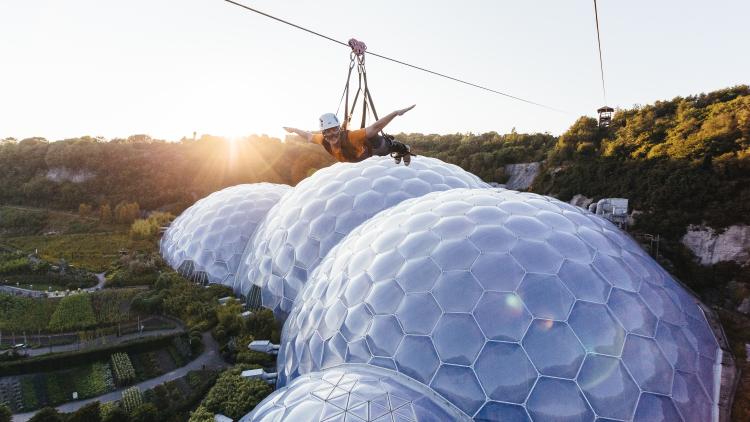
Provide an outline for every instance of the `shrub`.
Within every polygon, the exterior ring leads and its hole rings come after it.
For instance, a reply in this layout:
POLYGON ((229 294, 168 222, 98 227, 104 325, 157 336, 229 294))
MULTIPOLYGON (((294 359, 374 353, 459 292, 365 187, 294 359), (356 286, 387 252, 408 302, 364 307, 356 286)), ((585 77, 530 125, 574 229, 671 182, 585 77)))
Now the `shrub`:
POLYGON ((11 422, 12 414, 11 410, 4 404, 0 403, 0 422, 11 422))
POLYGON ((100 403, 96 401, 78 409, 75 413, 73 413, 68 416, 67 422, 101 422, 101 414, 100 403))
POLYGON ((189 422, 214 422, 214 414, 207 409, 203 406, 199 406, 194 412, 191 412, 189 422))
POLYGON ((34 415, 28 422, 64 422, 63 416, 55 409, 50 407, 46 407, 41 410, 34 415))
POLYGON ((111 407, 107 408, 107 410, 103 412, 102 417, 102 422, 131 422, 127 413, 120 405, 116 403, 107 403, 112 405, 111 407))
POLYGON ((157 409, 153 404, 149 403, 144 403, 136 409, 131 413, 130 422, 159 422, 159 413, 157 409))
POLYGON ((202 402, 201 405, 211 412, 216 413, 220 413, 234 419, 238 419, 252 409, 273 391, 272 387, 260 380, 243 378, 240 374, 245 367, 241 365, 226 371, 220 375, 216 383, 202 402))

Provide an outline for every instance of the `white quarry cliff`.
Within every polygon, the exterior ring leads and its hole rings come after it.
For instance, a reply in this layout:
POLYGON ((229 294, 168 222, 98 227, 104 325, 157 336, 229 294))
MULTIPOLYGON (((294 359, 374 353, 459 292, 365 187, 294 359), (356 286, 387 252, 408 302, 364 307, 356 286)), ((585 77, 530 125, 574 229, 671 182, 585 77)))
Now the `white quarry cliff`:
POLYGON ((694 253, 702 265, 710 265, 725 261, 732 261, 742 264, 750 264, 750 226, 744 225, 735 225, 728 227, 723 233, 718 233, 713 229, 709 227, 691 225, 682 239, 682 243, 694 253))

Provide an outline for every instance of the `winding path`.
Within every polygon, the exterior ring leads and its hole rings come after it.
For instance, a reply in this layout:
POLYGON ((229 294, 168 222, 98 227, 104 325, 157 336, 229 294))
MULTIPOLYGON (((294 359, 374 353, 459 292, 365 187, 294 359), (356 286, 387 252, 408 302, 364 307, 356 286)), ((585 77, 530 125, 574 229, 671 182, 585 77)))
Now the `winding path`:
MULTIPOLYGON (((202 334, 202 339, 204 346, 204 351, 200 356, 184 366, 162 375, 158 377, 147 380, 135 385, 143 392, 156 386, 166 382, 171 381, 186 375, 189 371, 201 369, 205 366, 206 369, 221 369, 228 366, 222 359, 219 353, 219 347, 208 331, 202 334)), ((86 405, 96 401, 103 403, 122 399, 122 392, 134 386, 128 386, 103 395, 92 398, 67 403, 57 406, 56 409, 61 412, 68 413, 73 412, 86 405)), ((37 411, 32 412, 13 414, 13 422, 24 422, 29 420, 37 411)))

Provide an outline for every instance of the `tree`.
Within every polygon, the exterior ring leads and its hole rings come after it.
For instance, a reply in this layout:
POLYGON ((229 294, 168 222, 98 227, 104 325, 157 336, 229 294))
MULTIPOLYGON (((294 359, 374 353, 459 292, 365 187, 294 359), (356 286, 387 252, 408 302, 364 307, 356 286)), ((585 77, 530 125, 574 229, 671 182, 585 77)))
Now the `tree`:
POLYGON ((143 219, 138 219, 133 222, 131 226, 130 233, 133 238, 140 239, 146 239, 150 238, 155 235, 158 231, 158 227, 155 227, 149 220, 143 219))
POLYGON ((111 223, 112 221, 112 211, 110 205, 107 203, 100 205, 99 213, 99 217, 101 222, 104 223, 111 223))
POLYGON ((137 202, 129 203, 125 202, 121 202, 115 207, 114 214, 115 221, 120 224, 129 224, 136 220, 140 214, 140 207, 137 202))
POLYGON ((233 299, 222 305, 217 307, 216 313, 219 326, 223 326, 224 332, 227 336, 231 337, 239 334, 242 328, 244 320, 241 316, 242 310, 242 305, 239 300, 233 299))
POLYGON ((254 312, 246 321, 245 326, 245 330, 256 339, 268 339, 272 341, 278 341, 278 324, 275 319, 271 310, 264 308, 254 312))
POLYGON ((101 416, 100 403, 96 401, 79 409, 68 417, 67 422, 101 422, 102 418, 101 416))
POLYGON ((160 420, 158 411, 155 405, 151 403, 145 403, 134 410, 131 415, 130 420, 132 422, 157 422, 160 420))

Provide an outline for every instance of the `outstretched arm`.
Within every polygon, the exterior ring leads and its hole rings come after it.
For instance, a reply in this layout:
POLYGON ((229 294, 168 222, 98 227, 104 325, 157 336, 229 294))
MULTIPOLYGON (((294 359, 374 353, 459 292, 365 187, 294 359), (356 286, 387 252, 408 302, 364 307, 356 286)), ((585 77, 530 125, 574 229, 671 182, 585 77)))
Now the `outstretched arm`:
POLYGON ((379 132, 385 128, 396 116, 400 116, 412 109, 416 106, 414 105, 403 109, 397 110, 385 116, 366 128, 366 137, 371 138, 375 136, 379 132))
POLYGON ((298 135, 305 139, 307 142, 311 142, 313 137, 313 133, 299 129, 288 127, 284 127, 285 130, 289 133, 293 133, 298 135))

